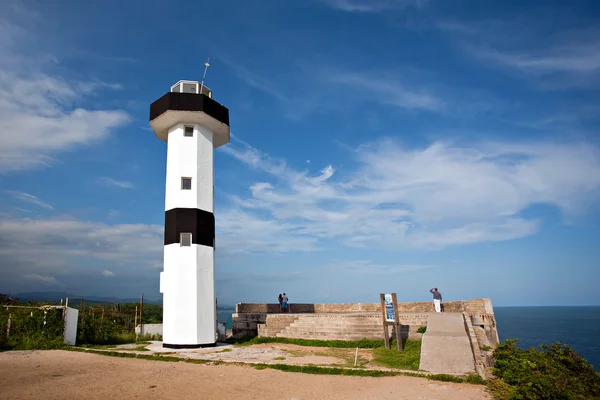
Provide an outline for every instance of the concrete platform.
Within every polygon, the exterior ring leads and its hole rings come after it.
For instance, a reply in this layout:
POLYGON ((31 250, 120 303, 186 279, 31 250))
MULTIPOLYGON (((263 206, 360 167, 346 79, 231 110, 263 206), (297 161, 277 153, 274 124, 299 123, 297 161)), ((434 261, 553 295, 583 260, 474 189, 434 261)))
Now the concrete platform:
MULTIPOLYGON (((232 344, 217 342, 216 345, 217 346, 204 348, 180 349, 176 349, 163 347, 163 341, 150 341, 150 345, 146 346, 146 349, 154 353, 175 353, 173 352, 182 353, 210 353, 216 350, 221 350, 224 348, 231 348, 232 344)), ((139 344, 134 346, 140 346, 139 344)))
POLYGON ((460 375, 475 371, 474 359, 469 339, 465 327, 464 319, 462 313, 431 313, 428 315, 427 330, 423 337, 421 351, 420 369, 435 374, 445 374, 460 375))

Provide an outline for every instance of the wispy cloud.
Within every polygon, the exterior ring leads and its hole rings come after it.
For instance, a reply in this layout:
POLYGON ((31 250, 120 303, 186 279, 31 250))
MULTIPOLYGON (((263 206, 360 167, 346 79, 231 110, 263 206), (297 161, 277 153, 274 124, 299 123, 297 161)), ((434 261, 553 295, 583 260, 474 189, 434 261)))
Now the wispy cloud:
POLYGON ((107 277, 114 277, 115 275, 115 273, 111 271, 107 270, 103 270, 105 271, 102 271, 101 275, 107 277))
POLYGON ((106 186, 115 187, 123 189, 130 189, 134 188, 134 187, 133 183, 126 181, 117 180, 109 177, 100 177, 98 179, 100 183, 106 186))
POLYGON ((317 0, 332 8, 348 12, 363 12, 368 13, 386 11, 384 10, 402 9, 408 7, 415 7, 420 8, 429 2, 429 0, 317 0))
POLYGON ((45 209, 52 210, 55 208, 53 206, 43 201, 37 197, 28 193, 23 192, 19 191, 15 191, 9 190, 8 193, 13 197, 17 199, 37 206, 45 209))
POLYGON ((29 274, 24 276, 25 279, 32 280, 45 285, 59 285, 59 283, 55 277, 49 276, 45 276, 37 274, 29 274))
POLYGON ((354 154, 356 164, 352 171, 346 165, 344 177, 337 178, 334 166, 326 166, 318 173, 297 170, 245 144, 231 143, 225 152, 253 168, 259 168, 271 175, 272 179, 253 183, 249 188, 251 194, 247 197, 231 196, 234 207, 217 214, 218 243, 240 252, 267 251, 312 251, 326 247, 331 241, 353 247, 388 249, 417 249, 432 250, 456 245, 516 239, 535 234, 541 227, 539 220, 523 216, 523 211, 536 204, 547 204, 557 207, 568 217, 582 215, 600 199, 600 149, 588 143, 486 143, 464 147, 445 142, 436 142, 424 148, 407 148, 392 140, 383 140, 359 147, 354 154))
POLYGON ((435 266, 428 265, 408 264, 382 264, 376 263, 370 260, 354 260, 352 261, 342 261, 325 266, 322 270, 325 270, 338 273, 356 275, 366 275, 371 276, 375 274, 384 274, 387 276, 414 271, 426 270, 435 268, 435 266))
MULTIPOLYGON (((600 75, 600 54, 597 49, 600 38, 600 32, 595 23, 583 20, 572 21, 573 24, 549 26, 549 19, 541 15, 537 17, 525 16, 509 20, 489 20, 470 22, 444 20, 428 25, 447 33, 452 33, 462 49, 471 56, 491 65, 509 70, 531 79, 543 89, 559 89, 576 88, 580 89, 597 88, 600 75)), ((569 17, 565 16, 567 22, 569 17)))
POLYGON ((483 112, 498 111, 503 107, 502 102, 492 94, 476 88, 453 87, 441 81, 433 72, 404 66, 355 70, 343 66, 323 63, 316 68, 301 61, 296 62, 285 76, 270 75, 268 79, 240 65, 226 61, 238 77, 246 84, 272 99, 283 111, 284 116, 294 120, 301 119, 307 116, 327 112, 351 112, 367 105, 377 104, 398 109, 402 111, 435 113, 457 118, 467 118, 483 112), (302 85, 296 85, 297 80, 302 80, 302 85), (303 81, 303 77, 308 75, 312 77, 303 81))
POLYGON ((369 93, 372 100, 406 109, 422 109, 434 111, 440 111, 444 106, 443 101, 435 95, 424 90, 410 89, 398 79, 388 75, 361 73, 349 73, 337 72, 331 75, 330 81, 361 89, 361 93, 369 93))
MULTIPOLYGON (((18 24, 8 14, 0 18, 0 51, 3 55, 0 64, 0 170, 4 173, 47 167, 55 162, 54 155, 74 148, 103 140, 108 136, 111 130, 126 123, 130 119, 126 113, 116 110, 93 110, 80 107, 85 98, 101 90, 118 88, 119 85, 90 80, 85 82, 76 80, 69 81, 46 71, 52 70, 44 60, 43 50, 35 51, 35 36, 18 24), (13 133, 18 126, 18 134, 13 133)), ((19 15, 19 21, 30 16, 19 15)))

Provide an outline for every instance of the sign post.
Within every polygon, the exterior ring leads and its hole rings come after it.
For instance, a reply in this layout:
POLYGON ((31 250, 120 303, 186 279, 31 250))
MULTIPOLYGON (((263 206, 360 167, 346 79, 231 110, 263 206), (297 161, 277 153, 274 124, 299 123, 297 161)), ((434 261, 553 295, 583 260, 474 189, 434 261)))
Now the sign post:
POLYGON ((393 326, 395 331, 397 343, 397 350, 402 352, 403 348, 400 332, 400 327, 399 318, 397 310, 397 297, 395 293, 390 294, 380 294, 380 298, 382 307, 382 313, 385 345, 386 349, 391 349, 390 341, 390 337, 388 329, 389 324, 393 326))

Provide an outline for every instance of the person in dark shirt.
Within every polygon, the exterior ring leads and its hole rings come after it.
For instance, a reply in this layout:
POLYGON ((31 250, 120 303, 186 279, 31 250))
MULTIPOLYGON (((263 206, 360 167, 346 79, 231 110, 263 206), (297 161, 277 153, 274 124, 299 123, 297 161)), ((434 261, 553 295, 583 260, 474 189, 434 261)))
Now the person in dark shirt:
POLYGON ((279 294, 278 298, 279 306, 279 311, 281 314, 282 310, 282 305, 283 299, 282 294, 279 294))
POLYGON ((439 293, 438 288, 433 288, 429 290, 433 295, 435 309, 436 313, 440 313, 441 311, 441 306, 442 296, 440 292, 439 293))

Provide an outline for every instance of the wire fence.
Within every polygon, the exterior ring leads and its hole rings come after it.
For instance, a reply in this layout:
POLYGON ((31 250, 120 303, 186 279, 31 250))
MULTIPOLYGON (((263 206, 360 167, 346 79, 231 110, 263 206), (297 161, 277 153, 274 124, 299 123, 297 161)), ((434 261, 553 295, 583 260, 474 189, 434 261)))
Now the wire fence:
MULTIPOLYGON (((43 305, 37 304, 17 305, 11 303, 0 307, 0 348, 7 349, 19 349, 52 348, 62 346, 64 329, 64 316, 65 308, 61 305, 43 305)), ((88 306, 82 300, 79 305, 69 305, 79 310, 77 340, 77 345, 96 345, 130 343, 142 339, 162 339, 159 337, 137 337, 135 331, 135 324, 140 322, 139 312, 135 303, 110 305, 98 304, 88 306)), ((144 305, 143 323, 162 323, 162 307, 155 305, 144 305)))
POLYGON ((0 347, 28 349, 33 348, 51 348, 62 344, 64 328, 64 309, 58 308, 18 308, 0 307, 0 347))

